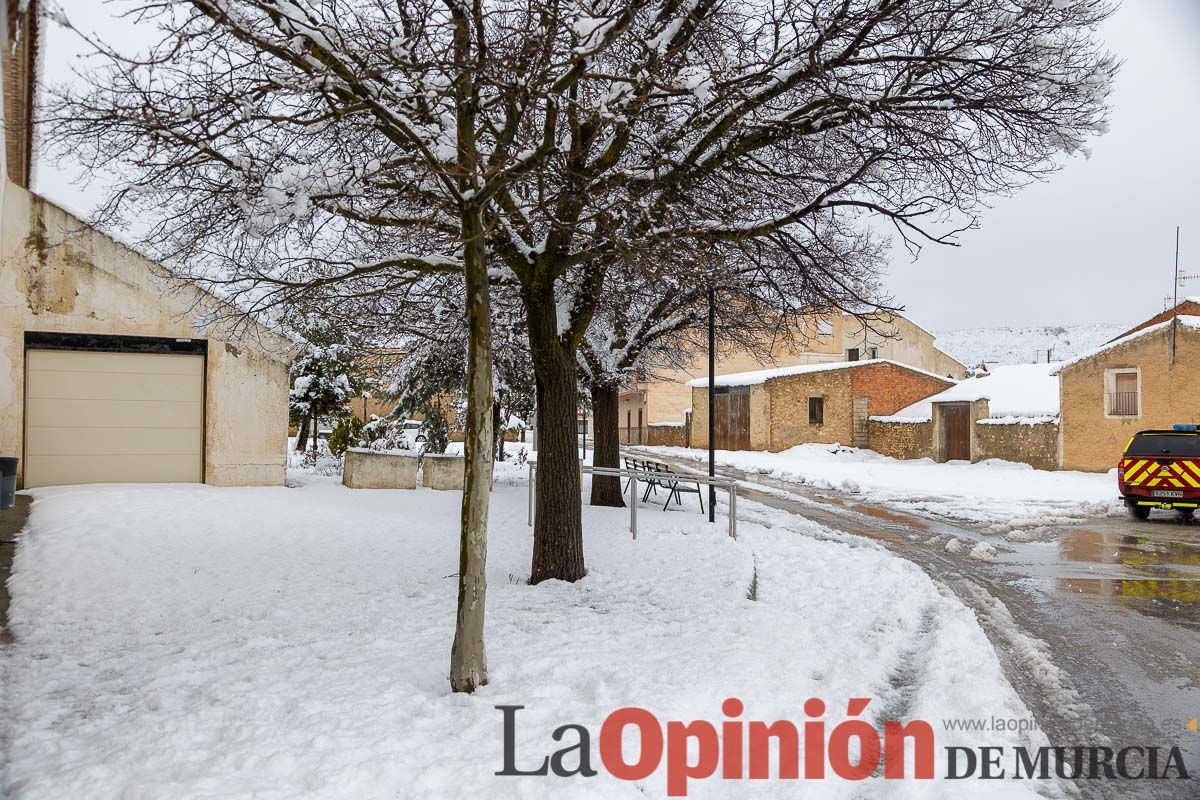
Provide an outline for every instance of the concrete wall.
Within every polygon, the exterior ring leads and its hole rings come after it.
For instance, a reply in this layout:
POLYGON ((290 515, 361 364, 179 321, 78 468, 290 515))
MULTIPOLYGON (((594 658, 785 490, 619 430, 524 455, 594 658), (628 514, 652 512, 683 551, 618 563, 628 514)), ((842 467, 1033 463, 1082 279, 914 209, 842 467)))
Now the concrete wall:
POLYGON ((427 453, 423 456, 422 473, 422 484, 427 488, 438 490, 463 490, 465 482, 465 459, 462 455, 434 454, 427 453))
POLYGON ((225 325, 203 331, 196 322, 202 314, 218 307, 215 298, 192 289, 173 288, 161 267, 87 226, 61 209, 8 182, 0 222, 0 440, 6 453, 23 454, 24 402, 24 332, 29 331, 207 339, 206 392, 205 481, 214 485, 280 484, 284 481, 290 343, 252 325, 252 340, 236 336, 225 325))
POLYGON ((971 461, 977 461, 994 458, 1029 464, 1037 469, 1054 470, 1059 469, 1059 424, 1054 422, 1030 424, 993 424, 986 420, 981 420, 974 425, 974 447, 971 461))
POLYGON ((868 425, 870 448, 884 455, 903 460, 933 457, 932 422, 901 423, 870 421, 868 425))
POLYGON ((343 469, 343 484, 349 488, 358 489, 416 489, 419 458, 414 451, 412 454, 352 448, 346 451, 343 469))
POLYGON ((1064 469, 1106 471, 1115 467, 1129 438, 1140 430, 1171 427, 1175 423, 1200 423, 1200 331, 1173 324, 1068 367, 1060 372, 1062 463, 1064 469), (1138 417, 1105 417, 1106 370, 1137 369, 1140 373, 1141 409, 1138 417), (1171 339, 1174 332, 1176 339, 1175 353, 1172 357, 1171 339))

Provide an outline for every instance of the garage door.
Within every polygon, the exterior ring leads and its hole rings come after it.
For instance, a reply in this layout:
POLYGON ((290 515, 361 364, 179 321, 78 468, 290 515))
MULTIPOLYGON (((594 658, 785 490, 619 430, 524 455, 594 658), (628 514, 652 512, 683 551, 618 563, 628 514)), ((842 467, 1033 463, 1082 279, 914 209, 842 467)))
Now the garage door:
POLYGON ((204 357, 200 355, 94 352, 32 349, 27 351, 25 487, 104 482, 198 482, 203 480, 204 357))

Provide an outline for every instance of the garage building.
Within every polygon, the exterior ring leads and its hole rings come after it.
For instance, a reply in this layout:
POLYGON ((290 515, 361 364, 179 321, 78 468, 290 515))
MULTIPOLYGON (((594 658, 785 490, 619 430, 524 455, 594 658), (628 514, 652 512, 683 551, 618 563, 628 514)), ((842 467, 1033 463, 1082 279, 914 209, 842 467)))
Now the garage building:
POLYGON ((18 487, 105 482, 204 482, 217 485, 280 484, 284 481, 291 342, 251 323, 235 334, 229 326, 204 326, 200 321, 220 316, 223 307, 217 298, 193 288, 180 289, 165 268, 112 239, 30 191, 33 83, 37 44, 36 3, 6 22, 3 61, 4 114, 0 214, 0 455, 20 457, 18 487))

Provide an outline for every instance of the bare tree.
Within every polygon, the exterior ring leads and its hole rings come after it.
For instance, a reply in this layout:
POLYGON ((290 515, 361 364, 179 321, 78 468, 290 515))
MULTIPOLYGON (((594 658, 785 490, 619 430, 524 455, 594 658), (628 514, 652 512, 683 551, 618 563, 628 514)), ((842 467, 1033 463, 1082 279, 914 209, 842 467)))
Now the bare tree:
MULTIPOLYGON (((147 57, 130 59, 108 50, 112 66, 81 93, 66 92, 48 111, 47 139, 100 165, 120 164, 127 180, 106 211, 147 210, 157 222, 145 238, 157 252, 253 308, 264 309, 297 296, 355 297, 401 292, 437 273, 462 273, 477 346, 470 355, 474 440, 491 424, 478 413, 488 406, 485 263, 493 278, 515 284, 523 300, 538 393, 539 479, 531 581, 580 578, 585 572, 575 434, 578 358, 614 264, 640 264, 671 250, 769 242, 782 257, 762 265, 764 281, 795 286, 822 263, 823 229, 865 230, 871 219, 886 221, 914 251, 924 242, 952 243, 986 197, 1046 176, 1105 125, 1107 88, 1115 66, 1094 33, 1113 8, 1107 0, 703 0, 688 3, 609 0, 443 3, 427 0, 129 0, 163 24, 163 44, 147 57)), ((683 259, 671 272, 680 285, 735 283, 725 264, 683 259)), ((479 531, 482 496, 473 482, 463 531, 479 531)))

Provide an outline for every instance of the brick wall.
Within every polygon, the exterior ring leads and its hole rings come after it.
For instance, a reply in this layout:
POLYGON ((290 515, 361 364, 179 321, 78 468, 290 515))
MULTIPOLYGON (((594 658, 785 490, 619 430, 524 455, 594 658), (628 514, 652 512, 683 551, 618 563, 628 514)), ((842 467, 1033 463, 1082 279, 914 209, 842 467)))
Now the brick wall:
POLYGON ((973 461, 994 458, 1029 464, 1037 469, 1054 470, 1059 468, 1059 423, 1018 424, 990 424, 985 421, 975 423, 973 461))
POLYGON ((884 455, 900 459, 934 458, 932 422, 906 423, 897 423, 872 421, 868 423, 870 448, 884 455))
POLYGON ((1106 471, 1115 466, 1129 438, 1140 430, 1171 427, 1174 423, 1200 423, 1200 332, 1181 326, 1176 327, 1176 348, 1173 358, 1171 351, 1172 325, 1064 369, 1060 374, 1063 469, 1106 471), (1140 371, 1141 414, 1136 417, 1105 417, 1106 369, 1136 369, 1140 371))
POLYGON ((869 397, 868 414, 872 416, 885 416, 893 414, 918 401, 942 391, 954 385, 952 381, 909 370, 893 364, 879 364, 851 370, 853 395, 869 397))

